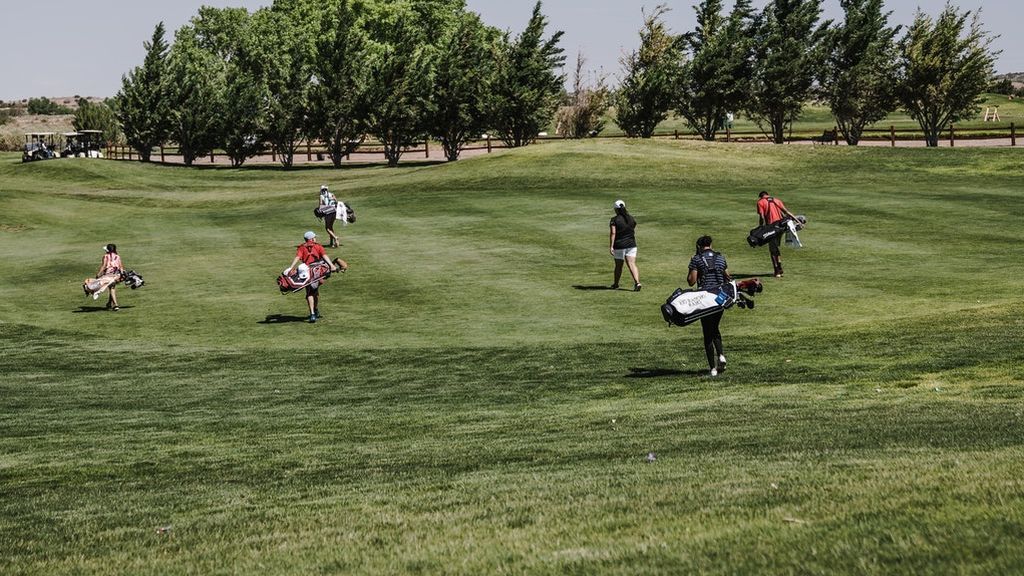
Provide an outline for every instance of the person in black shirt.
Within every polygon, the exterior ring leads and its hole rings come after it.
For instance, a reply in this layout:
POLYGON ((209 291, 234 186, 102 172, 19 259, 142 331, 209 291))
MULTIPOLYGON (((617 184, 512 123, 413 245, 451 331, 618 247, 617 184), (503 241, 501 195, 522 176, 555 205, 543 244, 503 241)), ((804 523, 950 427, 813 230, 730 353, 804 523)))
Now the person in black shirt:
POLYGON ((642 287, 636 262, 637 246, 635 239, 636 220, 627 211, 624 201, 616 199, 614 206, 616 216, 611 219, 610 223, 609 250, 615 261, 614 280, 611 289, 618 289, 624 261, 627 266, 634 281, 634 291, 640 291, 642 287))
MULTIPOLYGON (((689 286, 696 286, 701 289, 709 289, 731 281, 727 266, 727 262, 722 254, 714 251, 712 247, 712 237, 703 235, 696 243, 697 252, 690 260, 687 281, 689 286)), ((726 359, 724 355, 720 326, 723 310, 715 314, 701 319, 705 350, 712 378, 716 376, 726 368, 726 359)))

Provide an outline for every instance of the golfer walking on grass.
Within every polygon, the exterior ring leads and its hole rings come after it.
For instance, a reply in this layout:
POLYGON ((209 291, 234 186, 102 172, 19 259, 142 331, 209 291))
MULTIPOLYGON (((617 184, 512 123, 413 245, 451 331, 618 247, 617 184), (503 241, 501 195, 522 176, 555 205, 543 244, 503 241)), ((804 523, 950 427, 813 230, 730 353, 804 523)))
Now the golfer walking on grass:
MULTIPOLYGON (((290 275, 297 264, 301 263, 308 266, 322 260, 328 264, 332 272, 338 270, 337 266, 329 260, 322 245, 317 242, 315 232, 307 231, 304 235, 305 242, 297 247, 296 255, 290 266, 284 271, 284 275, 290 275)), ((314 282, 306 287, 306 297, 310 313, 308 321, 312 324, 322 317, 318 308, 320 282, 314 282)))
MULTIPOLYGON (((687 282, 690 287, 695 285, 702 290, 717 287, 731 280, 727 266, 727 262, 722 254, 713 250, 711 236, 703 236, 696 241, 696 253, 691 259, 688 270, 687 282)), ((720 311, 712 315, 701 318, 705 352, 710 370, 710 376, 715 377, 726 369, 726 358, 724 354, 720 325, 724 311, 720 311)))
POLYGON ((109 285, 108 292, 109 296, 106 305, 106 309, 114 311, 120 310, 117 300, 115 287, 118 281, 120 281, 124 267, 120 257, 117 252, 117 246, 111 243, 104 246, 104 255, 100 266, 97 273, 97 279, 109 275, 118 277, 109 285))
POLYGON ((616 200, 614 204, 615 216, 610 220, 609 250, 615 261, 614 278, 611 288, 618 289, 624 261, 627 266, 634 282, 634 291, 640 291, 642 287, 636 262, 637 252, 637 246, 635 238, 635 228, 637 223, 627 210, 624 201, 616 200))
MULTIPOLYGON (((780 199, 773 197, 766 191, 760 191, 757 206, 757 211, 759 218, 759 225, 775 225, 781 222, 787 217, 793 217, 780 199)), ((780 246, 783 234, 777 234, 769 240, 769 249, 774 270, 774 277, 779 278, 783 277, 783 270, 781 262, 780 246)))

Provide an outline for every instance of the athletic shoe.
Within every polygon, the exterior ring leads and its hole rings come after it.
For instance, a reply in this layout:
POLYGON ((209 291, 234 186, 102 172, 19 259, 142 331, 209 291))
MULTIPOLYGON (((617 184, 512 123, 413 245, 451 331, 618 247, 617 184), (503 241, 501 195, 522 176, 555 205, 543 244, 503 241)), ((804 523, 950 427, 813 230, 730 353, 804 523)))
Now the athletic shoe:
POLYGON ((718 371, 723 373, 726 369, 726 358, 724 355, 720 355, 718 359, 718 371))
POLYGON ((323 315, 320 313, 318 309, 316 309, 315 311, 314 309, 314 314, 317 318, 318 319, 323 319, 323 315))
POLYGON ((113 311, 119 311, 120 309, 120 307, 118 306, 112 306, 114 307, 110 309, 113 311))
POLYGON ((713 368, 710 371, 710 377, 712 377, 713 378, 718 376, 718 370, 713 368))
POLYGON ((616 290, 620 287, 619 286, 618 284, 614 284, 609 287, 612 290, 616 290))
POLYGON ((317 315, 315 314, 311 314, 309 317, 308 322, 311 323, 315 323, 317 320, 317 315))
POLYGON ((634 292, 638 292, 641 291, 642 287, 642 284, 638 283, 636 283, 633 290, 634 292))
POLYGON ((97 300, 99 298, 100 294, 98 292, 93 294, 92 295, 93 300, 97 300))

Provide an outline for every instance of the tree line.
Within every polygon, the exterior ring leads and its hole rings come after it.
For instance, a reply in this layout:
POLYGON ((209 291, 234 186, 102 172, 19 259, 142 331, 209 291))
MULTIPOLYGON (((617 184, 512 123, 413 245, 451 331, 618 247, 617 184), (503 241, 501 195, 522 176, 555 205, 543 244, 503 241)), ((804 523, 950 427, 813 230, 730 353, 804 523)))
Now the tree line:
POLYGON ((977 115, 981 96, 991 84, 997 52, 991 49, 993 38, 982 29, 979 14, 947 5, 936 18, 919 10, 908 29, 891 25, 883 0, 839 0, 845 17, 841 22, 821 21, 822 0, 772 0, 760 11, 753 10, 750 0, 736 0, 728 12, 720 0, 704 0, 694 7, 698 21, 694 30, 675 36, 665 26, 665 6, 645 15, 639 49, 623 58, 624 77, 615 99, 617 124, 630 136, 651 137, 655 126, 673 111, 704 139, 713 140, 728 113, 745 112, 775 143, 782 143, 809 99, 827 103, 847 144, 857 145, 866 127, 901 108, 919 123, 929 146, 937 146, 941 132, 952 123, 977 115))
POLYGON ((550 123, 563 91, 561 32, 546 35, 547 21, 537 1, 526 27, 517 37, 486 25, 459 0, 275 0, 271 6, 251 13, 242 8, 204 8, 178 32, 169 46, 162 23, 155 28, 143 63, 124 76, 116 103, 126 142, 147 162, 153 148, 173 140, 188 164, 216 149, 223 149, 236 167, 269 147, 286 167, 292 164, 296 150, 303 141, 320 140, 336 166, 369 136, 382 146, 389 165, 396 165, 409 145, 428 136, 440 141, 448 160, 456 160, 465 146, 488 130, 510 146, 526 146, 550 123))
POLYGON ((698 22, 692 31, 673 35, 665 22, 669 9, 663 5, 644 15, 639 48, 623 56, 619 86, 609 90, 602 78, 586 83, 583 56, 578 56, 570 90, 566 92, 560 32, 549 33, 539 0, 524 30, 515 36, 486 25, 459 0, 275 0, 271 6, 251 13, 242 8, 204 8, 167 43, 163 24, 156 25, 142 64, 126 74, 112 105, 127 143, 147 162, 153 149, 167 142, 177 143, 186 164, 221 148, 236 166, 269 149, 288 167, 303 141, 321 140, 336 166, 369 136, 382 146, 389 165, 397 165, 406 147, 428 136, 440 142, 448 160, 456 160, 468 143, 488 131, 511 147, 526 146, 555 121, 562 135, 582 138, 600 132, 607 112, 629 137, 650 137, 658 124, 674 112, 704 139, 713 140, 730 113, 745 113, 775 142, 782 144, 809 99, 828 103, 844 140, 856 146, 867 126, 902 108, 919 122, 929 145, 936 146, 943 129, 978 112, 979 97, 991 84, 996 53, 991 48, 992 37, 982 30, 979 15, 948 4, 936 18, 919 11, 908 29, 892 25, 883 0, 839 0, 845 16, 841 22, 822 21, 822 0, 772 0, 756 11, 749 0, 735 0, 728 11, 722 0, 703 0, 694 6, 698 22))

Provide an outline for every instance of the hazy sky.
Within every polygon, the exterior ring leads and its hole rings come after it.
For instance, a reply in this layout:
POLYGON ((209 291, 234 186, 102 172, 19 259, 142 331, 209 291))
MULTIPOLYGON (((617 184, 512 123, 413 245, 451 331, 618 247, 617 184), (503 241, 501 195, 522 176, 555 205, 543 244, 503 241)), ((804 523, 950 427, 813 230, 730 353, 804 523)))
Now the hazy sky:
MULTIPOLYGON (((27 0, 4 0, 0 29, 6 52, 0 63, 0 99, 8 100, 39 96, 112 96, 119 90, 121 75, 143 61, 143 42, 149 38, 156 23, 162 20, 171 32, 189 20, 201 5, 246 7, 252 10, 271 3, 267 0, 49 0, 40 3, 27 0)), ((588 68, 599 69, 613 77, 619 72, 618 59, 624 51, 636 48, 642 7, 652 8, 663 1, 672 8, 667 20, 676 33, 691 29, 694 23, 693 0, 544 0, 544 12, 549 18, 552 30, 564 30, 563 45, 571 64, 579 50, 588 58, 588 68)), ((1020 24, 1024 19, 1023 0, 958 0, 959 8, 975 10, 983 7, 982 17, 986 30, 1001 35, 994 45, 1003 52, 996 64, 997 73, 1024 72, 1024 37, 1020 33, 1020 24)), ((467 0, 470 9, 479 12, 488 24, 517 32, 524 27, 534 2, 530 0, 467 0)), ((888 0, 894 23, 909 24, 917 7, 931 14, 939 13, 947 0, 888 0)), ((825 0, 825 18, 841 19, 839 0, 825 0)), ((755 1, 755 6, 764 6, 764 0, 755 1)))

